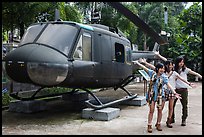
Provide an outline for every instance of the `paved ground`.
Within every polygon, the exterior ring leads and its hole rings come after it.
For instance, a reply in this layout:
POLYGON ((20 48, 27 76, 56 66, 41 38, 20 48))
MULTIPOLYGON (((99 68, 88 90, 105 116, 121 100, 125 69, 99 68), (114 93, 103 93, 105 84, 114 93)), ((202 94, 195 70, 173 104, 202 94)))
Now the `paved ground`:
MULTIPOLYGON (((167 106, 166 104, 163 113, 162 123, 163 131, 158 131, 153 127, 153 133, 147 133, 146 128, 147 124, 148 106, 146 105, 140 107, 138 106, 128 106, 120 105, 118 106, 121 110, 119 117, 109 121, 97 121, 86 119, 81 119, 81 110, 77 109, 76 110, 77 106, 71 107, 66 103, 61 101, 51 101, 48 106, 48 110, 41 112, 30 114, 15 113, 6 111, 7 110, 2 111, 2 135, 12 135, 16 134, 21 135, 63 135, 202 135, 202 83, 201 82, 197 83, 194 83, 198 86, 189 90, 189 115, 187 121, 187 127, 180 126, 181 122, 181 105, 180 101, 177 102, 176 111, 176 123, 173 124, 174 127, 171 129, 166 127, 165 123, 167 115, 167 106)), ((141 95, 143 95, 143 83, 139 83, 128 87, 131 92, 137 91, 141 95)), ((97 93, 100 95, 112 96, 116 97, 117 91, 109 92, 108 91, 97 93)), ((156 114, 155 112, 153 123, 157 122, 156 121, 156 114)))

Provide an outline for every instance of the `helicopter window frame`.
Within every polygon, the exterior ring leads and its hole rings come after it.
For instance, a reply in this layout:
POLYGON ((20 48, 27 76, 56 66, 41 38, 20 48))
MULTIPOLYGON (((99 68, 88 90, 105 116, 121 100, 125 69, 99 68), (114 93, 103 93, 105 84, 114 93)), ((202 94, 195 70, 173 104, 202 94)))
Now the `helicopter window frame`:
POLYGON ((125 62, 126 58, 125 56, 126 52, 125 54, 125 48, 123 44, 119 43, 116 42, 115 45, 115 61, 121 63, 125 63, 126 61, 125 62))
POLYGON ((73 58, 77 60, 90 61, 92 61, 92 35, 91 33, 86 31, 82 31, 82 32, 79 37, 79 40, 78 40, 76 48, 73 55, 73 58))

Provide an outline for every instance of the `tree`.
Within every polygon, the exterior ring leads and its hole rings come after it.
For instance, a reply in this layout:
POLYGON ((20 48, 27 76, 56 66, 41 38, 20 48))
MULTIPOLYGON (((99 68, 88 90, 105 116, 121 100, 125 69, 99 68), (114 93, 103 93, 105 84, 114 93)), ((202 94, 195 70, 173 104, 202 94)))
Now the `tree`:
MULTIPOLYGON (((162 16, 161 12, 163 7, 161 2, 146 2, 144 3, 140 3, 139 5, 135 5, 139 8, 139 17, 158 33, 160 33, 160 32, 162 28, 162 23, 161 25, 162 20, 162 16)), ((138 41, 143 43, 143 49, 146 50, 147 50, 147 45, 149 45, 149 48, 152 49, 154 44, 154 40, 153 42, 148 35, 144 33, 139 29, 138 30, 139 32, 137 33, 141 34, 139 38, 138 36, 138 41)))
POLYGON ((65 13, 66 17, 67 22, 68 21, 72 21, 82 23, 82 20, 83 18, 77 6, 76 5, 72 5, 72 6, 68 4, 66 4, 64 8, 65 13))
POLYGON ((20 30, 20 34, 21 38, 24 33, 25 28, 26 28, 32 23, 36 22, 36 18, 39 14, 40 13, 46 10, 47 6, 47 3, 39 2, 3 2, 2 5, 2 24, 4 29, 8 31, 9 29, 12 33, 14 29, 17 28, 20 30))
POLYGON ((175 29, 175 33, 173 34, 173 38, 175 41, 173 46, 168 49, 168 50, 174 54, 174 57, 176 57, 180 55, 184 55, 186 59, 186 64, 192 69, 200 73, 202 73, 201 70, 202 70, 201 65, 202 67, 202 9, 201 5, 198 4, 200 3, 195 3, 187 9, 185 9, 181 12, 177 18, 179 23, 179 26, 175 29))

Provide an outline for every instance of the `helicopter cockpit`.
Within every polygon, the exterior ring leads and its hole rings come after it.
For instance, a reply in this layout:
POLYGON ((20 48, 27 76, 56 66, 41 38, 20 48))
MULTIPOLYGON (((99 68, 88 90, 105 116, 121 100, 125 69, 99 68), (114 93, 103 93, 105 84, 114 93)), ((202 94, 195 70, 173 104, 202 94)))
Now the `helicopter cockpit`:
POLYGON ((35 43, 40 45, 44 45, 56 49, 61 52, 65 55, 68 56, 68 54, 74 41, 77 34, 78 30, 75 26, 71 25, 63 24, 58 25, 58 23, 45 23, 47 24, 41 23, 37 23, 39 24, 35 24, 29 27, 26 32, 21 41, 20 45, 22 46, 29 43, 35 43))

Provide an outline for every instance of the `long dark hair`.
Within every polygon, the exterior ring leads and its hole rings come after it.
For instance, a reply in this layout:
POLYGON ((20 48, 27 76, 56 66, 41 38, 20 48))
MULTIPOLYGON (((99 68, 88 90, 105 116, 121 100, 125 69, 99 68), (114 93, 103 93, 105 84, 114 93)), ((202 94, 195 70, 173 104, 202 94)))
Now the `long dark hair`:
MULTIPOLYGON (((172 64, 173 66, 173 61, 171 60, 167 60, 165 63, 165 73, 168 72, 169 74, 170 70, 169 65, 172 64)), ((174 70, 174 69, 173 68, 173 70, 174 70)))
POLYGON ((180 71, 179 67, 179 63, 183 60, 184 62, 184 57, 182 56, 180 56, 176 58, 175 63, 175 71, 180 74, 181 71, 184 71, 186 68, 185 62, 184 65, 182 66, 182 70, 180 71))

